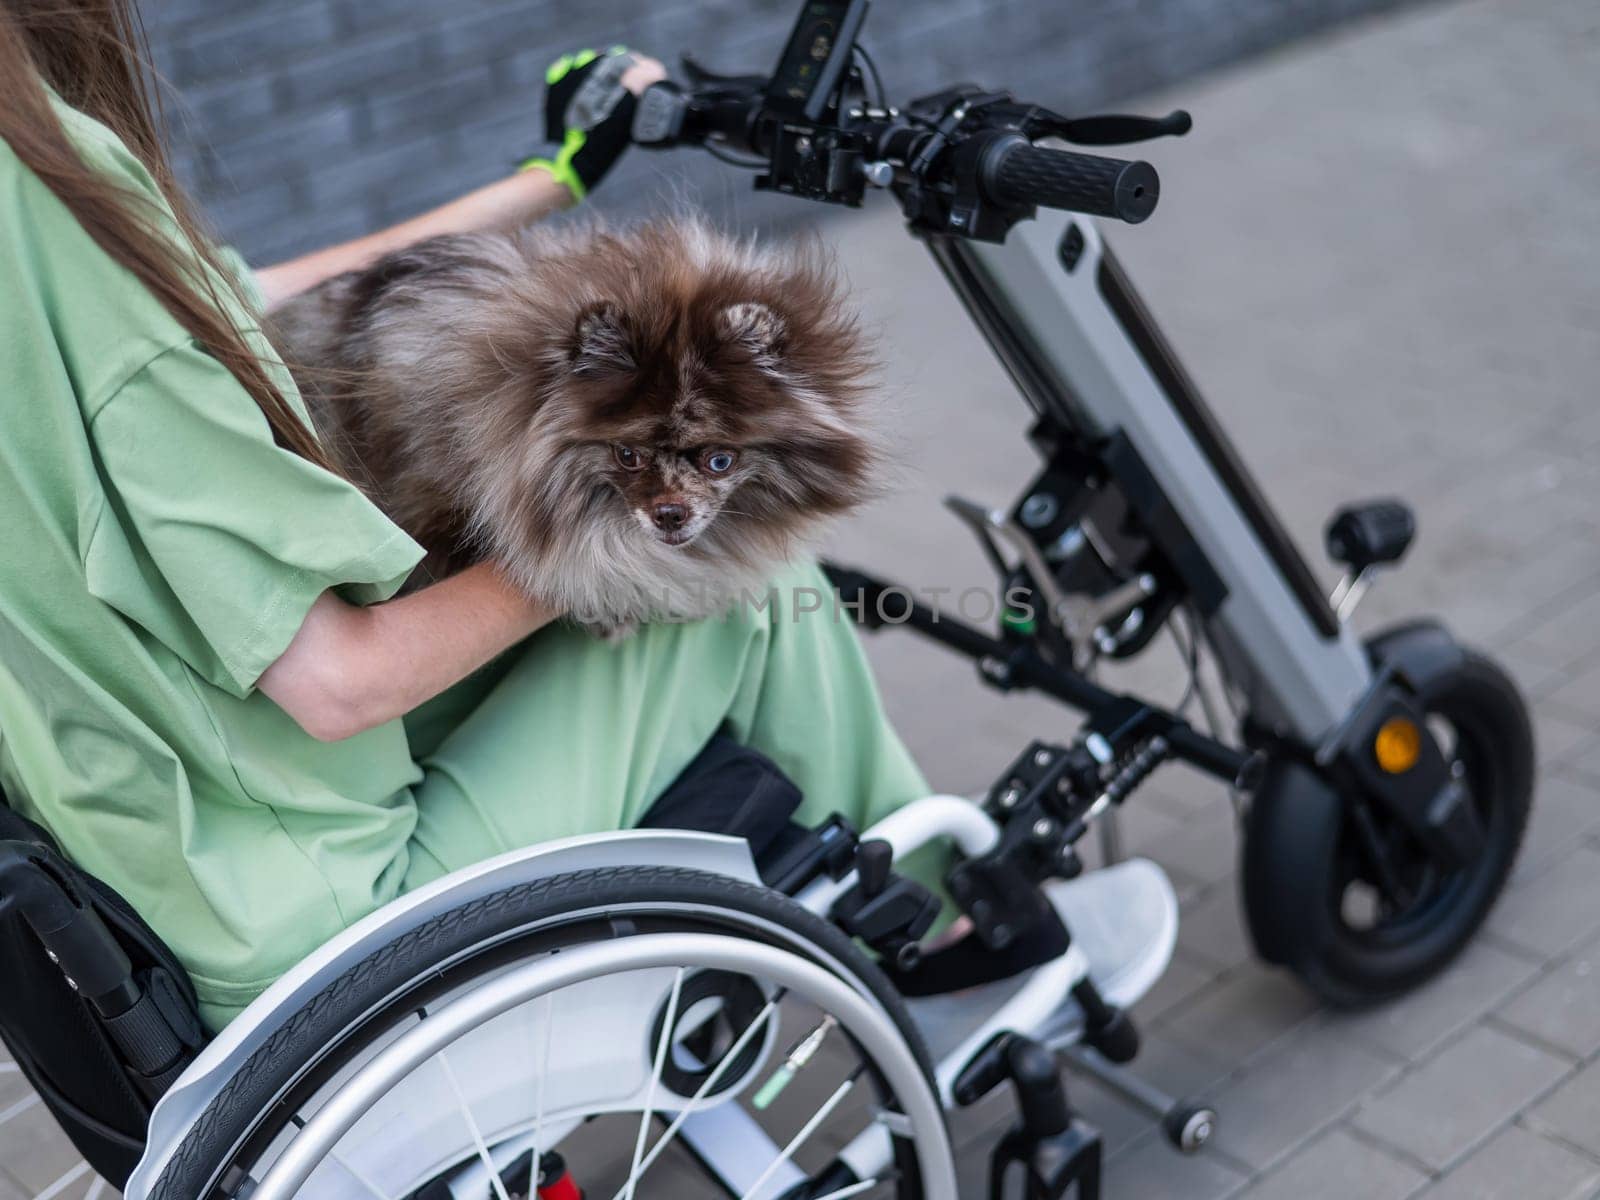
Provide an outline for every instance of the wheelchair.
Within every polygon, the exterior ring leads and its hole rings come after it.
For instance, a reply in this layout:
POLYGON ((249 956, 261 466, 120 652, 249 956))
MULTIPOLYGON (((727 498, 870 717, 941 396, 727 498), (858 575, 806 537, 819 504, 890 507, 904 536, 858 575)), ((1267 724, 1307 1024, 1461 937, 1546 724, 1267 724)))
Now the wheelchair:
POLYGON ((1061 1054, 1162 1115, 1173 1143, 1192 1151, 1209 1137, 1215 1116, 1121 1073, 1138 1040, 1125 1011, 1163 974, 1177 934, 1177 901, 1161 868, 1138 858, 1086 873, 1076 869, 1071 837, 1096 799, 1064 803, 1082 756, 1036 743, 982 801, 944 795, 918 799, 859 835, 840 817, 759 840, 656 826, 529 847, 442 878, 357 922, 279 980, 214 1038, 201 1029, 193 990, 176 958, 113 891, 63 858, 43 831, 0 803, 0 1033, 25 1075, 91 1166, 135 1200, 503 1200, 720 1196, 828 1200, 860 1195, 955 1200, 958 1174, 946 1114, 1010 1084, 1019 1118, 992 1151, 990 1193, 1092 1199, 1099 1194, 1100 1140, 1067 1103, 1061 1054), (975 930, 943 951, 922 952, 940 901, 893 865, 933 841, 955 847, 947 877, 975 930))

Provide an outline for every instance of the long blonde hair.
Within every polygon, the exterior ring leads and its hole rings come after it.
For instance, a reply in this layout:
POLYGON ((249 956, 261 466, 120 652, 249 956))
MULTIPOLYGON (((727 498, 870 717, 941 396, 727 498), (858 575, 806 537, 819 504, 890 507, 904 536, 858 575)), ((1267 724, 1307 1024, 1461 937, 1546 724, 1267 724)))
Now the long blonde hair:
POLYGON ((17 156, 56 195, 100 247, 137 278, 190 335, 229 370, 260 407, 280 445, 331 471, 335 467, 221 304, 213 279, 232 280, 175 178, 163 144, 160 101, 151 81, 145 33, 133 0, 0 0, 0 134, 17 156), (180 244, 154 225, 129 193, 84 161, 56 115, 46 84, 70 105, 108 126, 145 165, 161 190, 193 249, 180 244))

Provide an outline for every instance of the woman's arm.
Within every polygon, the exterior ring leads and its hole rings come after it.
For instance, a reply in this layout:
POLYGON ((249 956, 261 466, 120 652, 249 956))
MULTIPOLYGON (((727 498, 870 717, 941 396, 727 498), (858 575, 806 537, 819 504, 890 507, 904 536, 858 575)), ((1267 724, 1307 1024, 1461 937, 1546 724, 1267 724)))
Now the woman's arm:
POLYGON ((328 591, 316 601, 285 653, 263 673, 256 685, 313 737, 323 741, 339 741, 399 717, 453 685, 558 615, 516 590, 492 564, 479 564, 436 584, 396 600, 366 607, 352 606, 328 591))
MULTIPOLYGON (((363 268, 383 255, 428 238, 449 234, 512 229, 542 219, 576 202, 572 188, 546 169, 524 170, 405 222, 367 236, 255 272, 269 309, 335 275, 363 268)), ((645 56, 633 55, 631 64, 619 78, 620 85, 636 96, 667 75, 661 63, 645 56)))
POLYGON ((264 294, 268 309, 340 273, 361 269, 386 254, 425 239, 448 234, 512 229, 544 218, 575 202, 570 189, 543 170, 526 170, 486 186, 410 220, 359 239, 336 245, 256 272, 255 277, 264 294))

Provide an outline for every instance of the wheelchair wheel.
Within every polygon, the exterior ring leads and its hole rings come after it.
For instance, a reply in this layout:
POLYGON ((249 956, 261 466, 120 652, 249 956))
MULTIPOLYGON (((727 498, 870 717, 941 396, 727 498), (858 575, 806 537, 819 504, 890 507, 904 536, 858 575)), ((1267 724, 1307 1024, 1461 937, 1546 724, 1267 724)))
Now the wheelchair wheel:
POLYGON ((698 1196, 955 1198, 950 1145, 925 1049, 890 983, 840 931, 776 893, 723 877, 673 867, 587 870, 513 887, 453 909, 376 952, 335 980, 261 1046, 194 1124, 151 1192, 151 1200, 322 1200, 330 1197, 388 1200, 511 1200, 584 1194, 591 1200, 698 1196), (882 1127, 883 1159, 862 1176, 841 1168, 832 1155, 875 1123, 882 1127))

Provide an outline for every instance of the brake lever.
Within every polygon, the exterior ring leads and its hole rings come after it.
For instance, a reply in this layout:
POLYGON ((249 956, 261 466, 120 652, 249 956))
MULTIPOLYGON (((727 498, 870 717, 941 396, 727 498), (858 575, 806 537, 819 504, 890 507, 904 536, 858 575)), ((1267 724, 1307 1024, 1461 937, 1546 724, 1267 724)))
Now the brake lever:
POLYGON ((1034 136, 1053 135, 1079 145, 1121 145, 1169 136, 1183 136, 1191 130, 1193 123, 1189 113, 1180 109, 1158 118, 1119 114, 1110 114, 1073 118, 1059 118, 1034 136))

